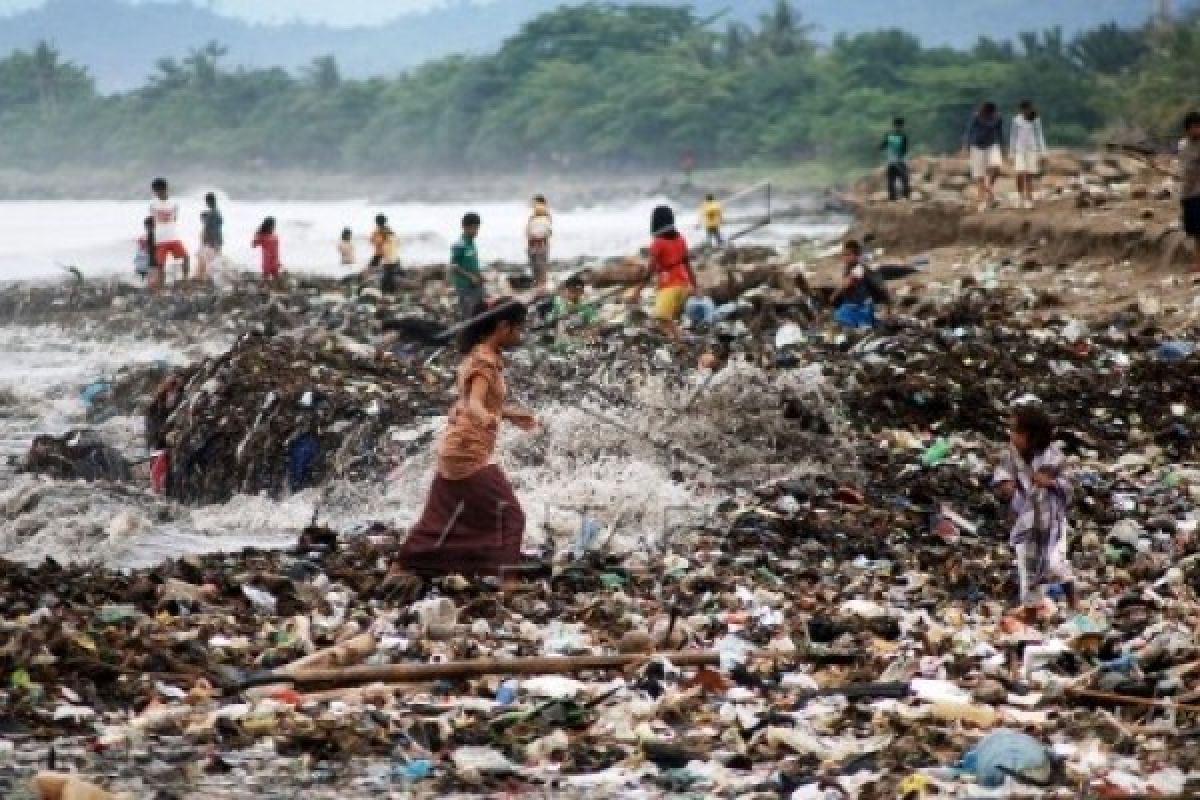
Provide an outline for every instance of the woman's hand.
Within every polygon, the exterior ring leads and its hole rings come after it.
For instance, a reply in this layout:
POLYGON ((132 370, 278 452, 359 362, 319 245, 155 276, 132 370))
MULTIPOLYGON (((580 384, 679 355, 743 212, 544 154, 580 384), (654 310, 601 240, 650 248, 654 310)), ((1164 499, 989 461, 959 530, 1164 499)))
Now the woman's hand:
POLYGON ((540 427, 540 423, 534 414, 527 409, 517 407, 513 407, 505 410, 504 415, 505 419, 520 429, 528 432, 536 430, 540 427))

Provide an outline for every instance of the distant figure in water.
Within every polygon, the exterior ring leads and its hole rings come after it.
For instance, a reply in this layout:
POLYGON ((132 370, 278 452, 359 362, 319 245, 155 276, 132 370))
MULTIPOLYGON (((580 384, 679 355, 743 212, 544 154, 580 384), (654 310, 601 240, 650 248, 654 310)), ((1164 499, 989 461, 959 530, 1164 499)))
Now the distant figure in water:
POLYGON ((223 247, 223 218, 217 206, 217 199, 214 193, 209 192, 205 197, 206 210, 201 213, 202 226, 201 245, 198 255, 197 264, 196 281, 201 282, 206 282, 210 267, 214 267, 221 254, 223 247))
POLYGON ((552 232, 552 220, 545 196, 537 195, 534 199, 531 215, 526 226, 527 247, 528 257, 536 288, 542 289, 546 287, 548 279, 549 249, 552 232))
POLYGON ((282 268, 280 257, 280 242, 276 230, 276 220, 272 217, 267 217, 260 226, 252 242, 252 246, 260 248, 262 252, 262 261, 261 265, 263 285, 268 286, 274 283, 279 279, 282 268))
POLYGON ((156 241, 154 264, 147 287, 155 290, 165 285, 165 270, 169 258, 174 257, 182 261, 181 271, 184 280, 188 280, 190 268, 189 256, 180 238, 177 228, 179 213, 179 205, 170 199, 168 184, 164 178, 158 177, 150 185, 155 196, 150 205, 150 215, 155 221, 156 241))
POLYGON ((723 210, 721 205, 717 200, 714 194, 708 193, 701 209, 701 222, 706 234, 708 249, 724 246, 724 240, 722 235, 723 215, 723 210))
POLYGON ((153 217, 148 216, 144 220, 144 235, 137 240, 138 249, 134 259, 135 272, 146 281, 155 269, 155 223, 153 217))
POLYGON ((344 228, 341 235, 337 248, 341 264, 344 266, 352 266, 356 263, 355 250, 353 239, 353 234, 351 228, 344 228))

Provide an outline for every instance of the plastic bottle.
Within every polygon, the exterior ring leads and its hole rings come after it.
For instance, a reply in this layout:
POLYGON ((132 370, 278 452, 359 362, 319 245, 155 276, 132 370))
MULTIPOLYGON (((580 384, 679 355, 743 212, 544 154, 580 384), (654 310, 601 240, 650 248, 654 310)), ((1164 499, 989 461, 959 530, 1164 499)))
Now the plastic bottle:
POLYGON ((921 462, 923 466, 929 467, 936 466, 942 462, 949 453, 951 449, 950 441, 944 437, 938 437, 925 451, 921 457, 921 462))

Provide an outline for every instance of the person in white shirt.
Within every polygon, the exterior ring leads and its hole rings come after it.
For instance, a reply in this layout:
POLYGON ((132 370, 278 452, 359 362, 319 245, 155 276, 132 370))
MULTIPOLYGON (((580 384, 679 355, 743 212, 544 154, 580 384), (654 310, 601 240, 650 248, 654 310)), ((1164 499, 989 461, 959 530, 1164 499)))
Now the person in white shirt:
POLYGON ((533 201, 533 209, 526 226, 527 250, 531 270, 536 288, 544 289, 548 283, 549 265, 549 249, 552 232, 552 218, 544 195, 537 195, 533 201))
POLYGON ((159 177, 152 182, 151 187, 155 196, 150 205, 150 216, 154 219, 156 236, 155 266, 147 287, 154 289, 161 288, 165 281, 165 271, 168 258, 174 257, 182 261, 181 271, 184 280, 188 280, 190 268, 189 256, 178 233, 179 208, 177 203, 169 199, 168 184, 164 178, 159 177))
POLYGON ((1022 101, 1013 121, 1010 142, 1010 153, 1014 163, 1020 208, 1034 208, 1034 195, 1036 178, 1041 173, 1041 159, 1047 150, 1041 121, 1031 101, 1022 101))

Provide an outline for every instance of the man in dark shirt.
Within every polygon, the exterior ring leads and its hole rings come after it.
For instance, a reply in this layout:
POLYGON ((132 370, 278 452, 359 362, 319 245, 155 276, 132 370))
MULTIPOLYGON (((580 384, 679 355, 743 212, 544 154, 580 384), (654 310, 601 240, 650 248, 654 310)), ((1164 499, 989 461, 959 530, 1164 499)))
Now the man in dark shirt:
POLYGON ((844 276, 842 284, 832 297, 832 303, 835 309, 834 320, 842 326, 851 328, 872 327, 876 324, 874 305, 877 296, 882 294, 876 279, 863 262, 862 257, 862 246, 855 240, 847 240, 843 247, 844 276))
POLYGON ((995 203, 994 185, 1004 164, 1003 151, 1001 145, 1004 138, 1003 119, 999 114, 995 103, 987 102, 982 105, 979 110, 971 119, 966 130, 964 143, 969 157, 972 176, 979 186, 980 211, 988 210, 995 203))
POLYGON ((209 269, 215 267, 217 261, 220 257, 223 246, 223 218, 218 208, 216 195, 210 192, 205 195, 206 210, 201 214, 202 224, 201 249, 197 260, 198 268, 196 277, 199 282, 205 282, 209 269))
POLYGON ((887 181, 889 200, 895 202, 901 195, 907 200, 910 196, 911 192, 907 159, 909 145, 903 118, 896 118, 893 123, 893 130, 885 135, 880 148, 887 155, 887 181))

